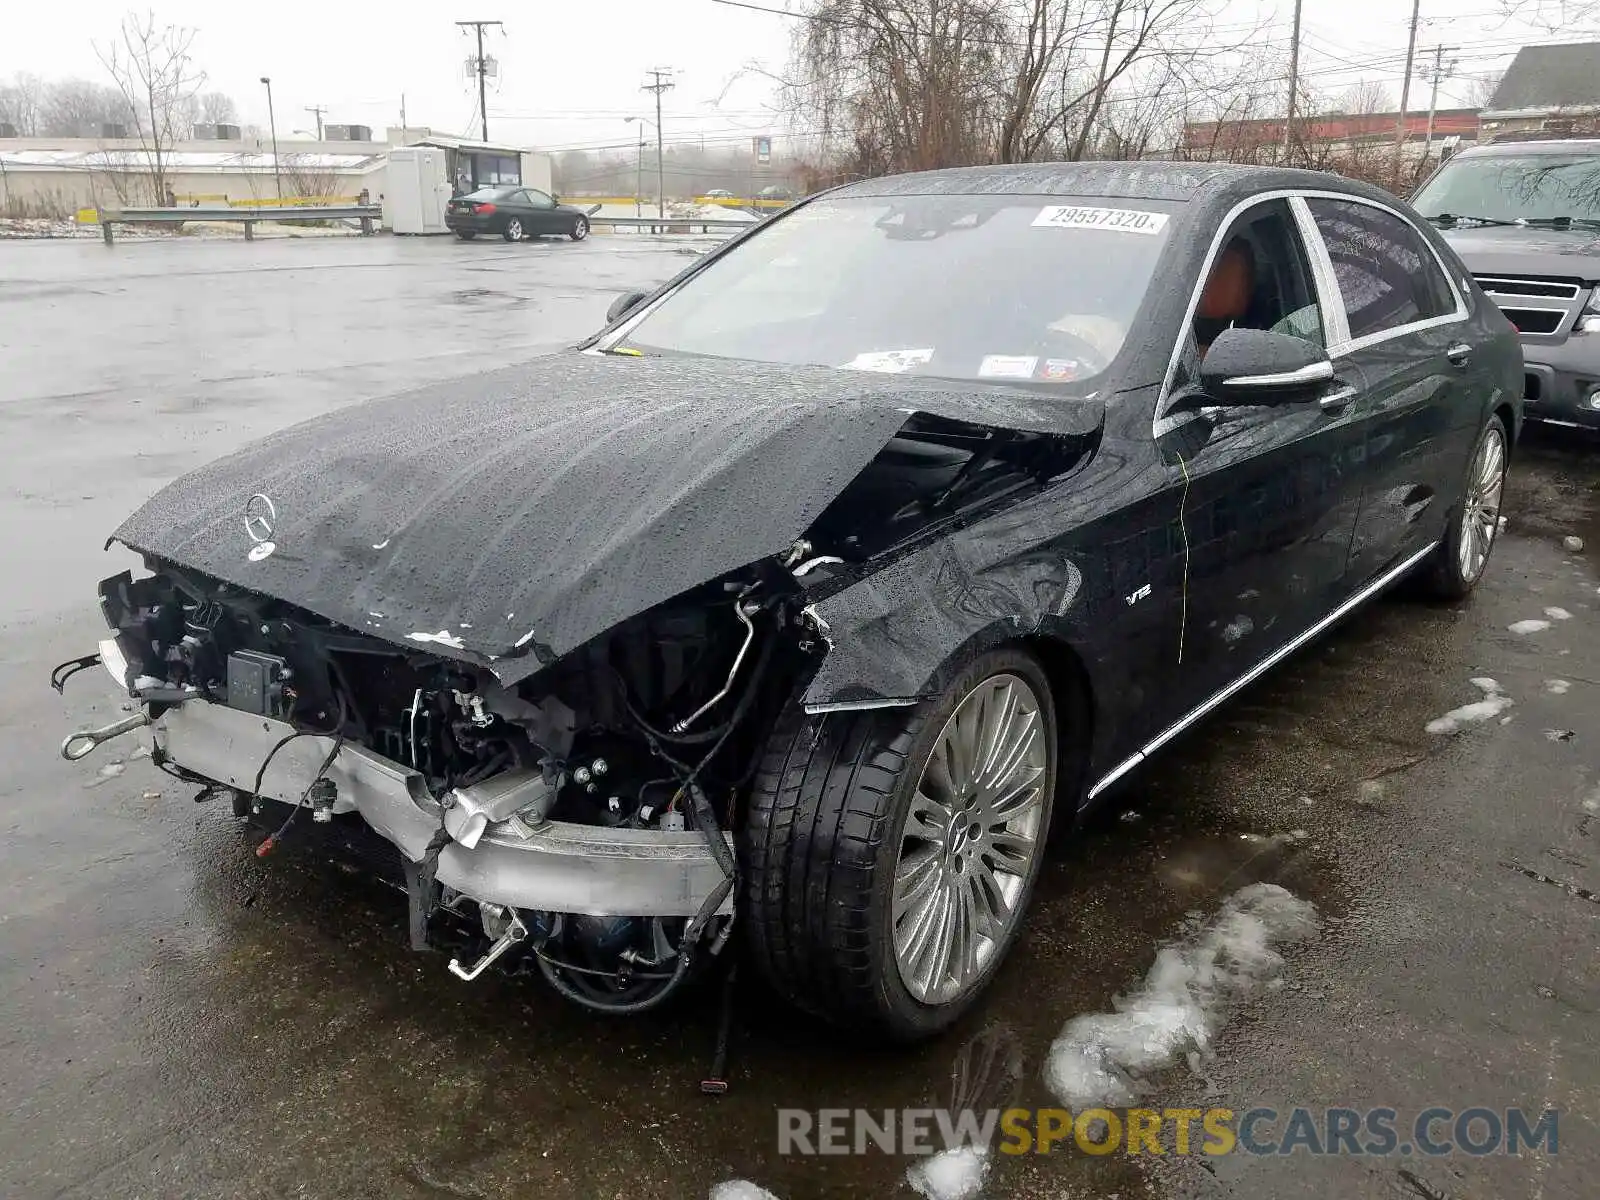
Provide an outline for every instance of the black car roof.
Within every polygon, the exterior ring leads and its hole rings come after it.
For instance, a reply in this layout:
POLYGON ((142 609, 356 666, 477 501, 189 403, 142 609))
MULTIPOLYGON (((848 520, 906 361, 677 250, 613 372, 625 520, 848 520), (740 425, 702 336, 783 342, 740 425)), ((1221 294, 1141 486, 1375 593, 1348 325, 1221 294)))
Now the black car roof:
POLYGON ((1310 187, 1364 194, 1370 189, 1353 186, 1346 179, 1325 173, 1231 164, 1144 161, 1041 163, 962 167, 889 176, 847 184, 831 193, 836 196, 870 196, 964 194, 1119 197, 1184 202, 1214 188, 1245 192, 1285 187, 1310 187))

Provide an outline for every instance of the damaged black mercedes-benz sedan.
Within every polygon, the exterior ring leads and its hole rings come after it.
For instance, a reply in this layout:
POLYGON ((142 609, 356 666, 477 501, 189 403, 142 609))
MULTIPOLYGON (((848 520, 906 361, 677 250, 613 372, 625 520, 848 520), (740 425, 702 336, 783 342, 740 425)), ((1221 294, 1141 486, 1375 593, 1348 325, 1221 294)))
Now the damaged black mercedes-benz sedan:
POLYGON ((66 739, 71 759, 129 728, 150 725, 158 764, 248 812, 266 807, 310 823, 364 822, 401 852, 418 946, 443 908, 482 927, 482 955, 449 966, 464 979, 518 955, 575 1002, 614 1013, 656 1006, 736 937, 782 993, 827 1018, 909 1039, 947 1027, 978 997, 1017 936, 1048 838, 1169 739, 1370 596, 1414 570, 1445 596, 1464 597, 1482 574, 1496 533, 1504 468, 1521 422, 1517 336, 1433 231, 1387 193, 1321 175, 1212 166, 1083 164, 954 170, 849 184, 755 227, 651 294, 624 297, 601 334, 573 352, 348 408, 290 428, 168 485, 113 533, 148 569, 105 580, 99 600, 113 636, 55 678, 98 660, 139 705, 133 718, 66 739))

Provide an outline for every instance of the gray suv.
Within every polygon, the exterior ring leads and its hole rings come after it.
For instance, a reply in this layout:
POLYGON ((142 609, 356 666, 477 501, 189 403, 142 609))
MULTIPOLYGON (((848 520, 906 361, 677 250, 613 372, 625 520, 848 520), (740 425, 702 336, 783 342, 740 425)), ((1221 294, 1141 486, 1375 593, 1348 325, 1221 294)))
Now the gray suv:
POLYGON ((1600 429, 1600 210, 1600 139, 1508 142, 1469 149, 1448 160, 1418 191, 1411 203, 1441 230, 1478 282, 1519 330, 1524 353, 1526 416, 1555 424, 1600 429))

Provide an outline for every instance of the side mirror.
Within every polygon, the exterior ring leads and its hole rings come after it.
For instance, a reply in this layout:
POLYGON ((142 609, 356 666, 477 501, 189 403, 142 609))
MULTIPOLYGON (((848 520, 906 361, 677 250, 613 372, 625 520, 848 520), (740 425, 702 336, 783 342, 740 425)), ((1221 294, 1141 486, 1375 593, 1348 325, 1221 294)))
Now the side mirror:
POLYGON ((1286 334, 1251 329, 1233 328, 1224 330, 1210 346, 1200 366, 1200 384, 1207 400, 1220 405, 1270 405, 1292 403, 1313 397, 1336 375, 1327 351, 1309 341, 1286 334))
POLYGON ((619 296, 610 306, 607 311, 606 320, 608 325, 614 323, 637 306, 646 296, 646 292, 634 291, 619 296))

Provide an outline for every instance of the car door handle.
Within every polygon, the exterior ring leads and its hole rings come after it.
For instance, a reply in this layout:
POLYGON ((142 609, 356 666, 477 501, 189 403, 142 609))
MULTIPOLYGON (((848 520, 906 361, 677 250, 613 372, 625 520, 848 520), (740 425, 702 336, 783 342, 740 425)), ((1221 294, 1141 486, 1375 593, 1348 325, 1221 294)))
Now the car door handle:
POLYGON ((1318 401, 1319 407, 1325 411, 1336 411, 1348 405, 1357 395, 1357 388, 1350 386, 1343 386, 1320 397, 1318 401))
POLYGON ((1445 355, 1453 365, 1460 367, 1467 364, 1471 356, 1471 347, 1464 343, 1458 343, 1449 347, 1445 355))

